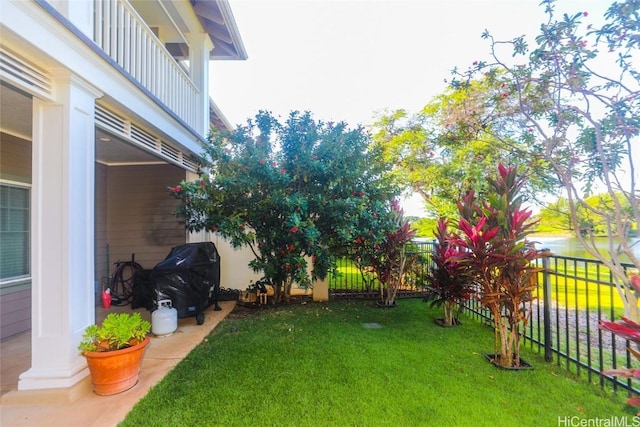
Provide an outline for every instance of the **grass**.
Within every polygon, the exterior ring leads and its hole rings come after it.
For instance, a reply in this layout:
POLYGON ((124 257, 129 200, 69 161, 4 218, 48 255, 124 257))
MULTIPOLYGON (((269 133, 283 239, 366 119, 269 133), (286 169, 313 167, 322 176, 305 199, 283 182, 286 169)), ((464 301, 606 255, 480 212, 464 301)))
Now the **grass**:
MULTIPOLYGON (((364 288, 363 276, 357 265, 351 260, 347 258, 343 258, 339 260, 336 270, 337 274, 329 274, 328 278, 332 288, 343 289, 359 289, 364 288)), ((375 281, 375 275, 371 273, 364 273, 365 278, 374 286, 373 290, 376 290, 378 285, 375 281)))
MULTIPOLYGON (((551 274, 550 279, 552 301, 566 307, 595 310, 599 307, 602 312, 607 315, 612 311, 616 313, 623 313, 623 303, 614 285, 605 284, 609 278, 595 275, 594 268, 588 271, 576 272, 568 271, 564 274, 571 275, 570 277, 564 277, 558 274, 551 274), (584 279, 588 277, 588 281, 584 279)), ((541 299, 543 292, 541 288, 537 289, 541 299)), ((539 274, 539 283, 543 283, 542 274, 539 274)))
POLYGON ((298 304, 264 309, 238 308, 224 321, 129 413, 122 426, 166 425, 171 426, 503 426, 557 426, 560 417, 573 420, 624 417, 631 423, 636 410, 624 403, 625 398, 580 381, 554 363, 547 363, 537 354, 524 349, 522 357, 534 365, 534 371, 503 371, 488 363, 482 354, 493 352, 493 332, 478 322, 462 317, 463 325, 455 328, 441 328, 432 321, 441 313, 416 299, 400 301, 395 309, 380 309, 366 301, 298 304), (365 328, 364 324, 377 323, 381 328, 365 328))
MULTIPOLYGON (((609 270, 594 263, 564 263, 560 261, 551 264, 552 272, 550 276, 551 294, 551 300, 565 307, 583 309, 587 307, 594 311, 599 308, 606 317, 618 318, 624 312, 623 303, 614 285, 609 285, 610 277, 609 270)), ((358 290, 364 288, 362 276, 356 264, 346 258, 338 261, 337 275, 330 275, 329 279, 330 287, 337 289, 347 289, 358 290)), ((366 278, 372 281, 374 290, 378 289, 373 274, 365 273, 366 278)), ((538 297, 542 299, 543 292, 541 284, 536 293, 538 297)), ((539 273, 538 283, 543 284, 543 274, 539 273)))

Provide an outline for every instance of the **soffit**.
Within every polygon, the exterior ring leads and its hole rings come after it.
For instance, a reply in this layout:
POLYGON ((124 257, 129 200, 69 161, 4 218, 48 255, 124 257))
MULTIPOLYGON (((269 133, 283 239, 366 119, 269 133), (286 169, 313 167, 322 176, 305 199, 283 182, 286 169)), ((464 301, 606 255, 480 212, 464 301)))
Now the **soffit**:
POLYGON ((201 26, 211 39, 214 46, 210 53, 210 60, 243 60, 248 58, 228 1, 224 0, 190 0, 191 9, 187 10, 181 2, 165 0, 129 0, 131 4, 146 23, 150 27, 156 31, 158 36, 163 43, 170 45, 185 44, 184 35, 192 31, 202 31, 194 28, 198 25, 201 26))
POLYGON ((210 36, 215 47, 211 52, 210 59, 223 60, 242 60, 247 59, 247 55, 228 1, 224 0, 191 0, 194 10, 198 17, 204 29, 210 36))

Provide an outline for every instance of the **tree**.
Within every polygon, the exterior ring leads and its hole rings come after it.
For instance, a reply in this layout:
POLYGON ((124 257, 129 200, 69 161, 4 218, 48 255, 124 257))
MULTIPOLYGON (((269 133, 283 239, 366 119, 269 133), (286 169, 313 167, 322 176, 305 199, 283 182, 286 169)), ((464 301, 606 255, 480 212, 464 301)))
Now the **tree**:
MULTIPOLYGON (((418 114, 410 115, 405 111, 399 110, 380 117, 375 124, 374 142, 379 145, 385 158, 394 166, 391 172, 394 178, 409 190, 418 193, 424 200, 429 213, 436 217, 453 217, 456 213, 456 200, 472 188, 481 196, 490 189, 484 177, 492 172, 498 163, 519 165, 523 174, 540 168, 539 162, 518 156, 518 141, 510 141, 511 148, 499 143, 488 127, 494 110, 486 101, 486 97, 502 98, 502 88, 491 79, 477 79, 464 86, 452 86, 429 102, 418 114)), ((546 191, 551 187, 550 180, 542 175, 531 174, 523 190, 528 193, 528 199, 533 200, 537 191, 546 191)))
POLYGON ((638 292, 631 287, 629 275, 622 264, 625 255, 639 269, 640 263, 632 248, 632 241, 625 237, 626 224, 640 220, 640 194, 637 186, 638 136, 640 129, 640 74, 638 68, 638 48, 640 44, 640 0, 613 2, 605 14, 606 23, 599 28, 583 24, 589 15, 586 11, 555 18, 555 0, 544 0, 543 4, 548 17, 535 41, 536 45, 532 50, 523 36, 504 41, 496 40, 487 30, 482 36, 490 42, 490 60, 475 63, 465 72, 454 71, 453 89, 471 88, 477 79, 488 79, 503 89, 503 96, 497 98, 488 95, 485 99, 487 106, 493 113, 484 128, 505 146, 513 147, 511 141, 518 141, 518 156, 544 162, 556 177, 565 192, 572 229, 587 251, 602 262, 612 271, 628 318, 638 320, 638 292), (594 239, 597 229, 592 226, 593 221, 603 224, 610 241, 609 250, 599 250, 594 239), (590 204, 587 200, 597 186, 609 194, 612 203, 604 210, 600 204, 590 204), (581 222, 586 215, 591 221, 581 222))
POLYGON ((346 254, 356 237, 365 234, 371 237, 371 244, 382 244, 393 217, 390 201, 399 192, 384 180, 382 172, 386 167, 375 150, 370 149, 370 136, 361 128, 349 129, 345 123, 326 123, 314 120, 310 113, 292 112, 283 124, 268 112, 261 111, 244 126, 238 126, 233 132, 213 130, 200 161, 202 172, 196 182, 183 181, 169 191, 181 201, 176 213, 189 231, 207 230, 219 233, 235 247, 249 247, 255 257, 249 264, 254 271, 263 273, 266 281, 274 287, 276 303, 288 298, 293 282, 308 288, 315 279, 323 279, 335 264, 335 259, 346 254))
POLYGON ((572 231, 571 222, 568 205, 566 198, 560 197, 560 198, 542 208, 537 216, 539 220, 536 230, 537 232, 566 233, 571 233, 572 231))
POLYGON ((490 310, 493 318, 495 335, 495 345, 494 362, 506 367, 520 367, 520 343, 523 329, 527 324, 531 310, 532 293, 538 287, 534 277, 539 270, 531 262, 543 256, 543 252, 536 249, 534 244, 527 240, 527 235, 531 233, 534 223, 530 222, 531 211, 522 207, 523 196, 521 193, 525 180, 517 175, 515 168, 504 167, 501 163, 498 167, 499 175, 496 179, 486 177, 491 188, 485 198, 479 200, 472 189, 458 203, 460 218, 458 226, 460 234, 451 239, 450 243, 462 249, 449 258, 454 262, 461 263, 471 275, 480 288, 481 303, 490 310))
MULTIPOLYGON (((606 237, 608 229, 604 218, 598 215, 594 215, 593 210, 607 211, 614 216, 616 204, 609 193, 600 193, 588 197, 584 197, 584 203, 594 208, 589 210, 580 205, 576 207, 577 222, 580 226, 580 230, 583 234, 587 230, 595 236, 601 236, 606 237)), ((574 231, 568 202, 566 198, 561 198, 556 201, 549 204, 541 210, 539 215, 540 223, 537 231, 566 232, 570 232, 574 231)), ((622 219, 621 223, 625 230, 620 230, 620 234, 626 237, 630 237, 634 225, 631 210, 627 200, 620 194, 621 207, 622 219)))

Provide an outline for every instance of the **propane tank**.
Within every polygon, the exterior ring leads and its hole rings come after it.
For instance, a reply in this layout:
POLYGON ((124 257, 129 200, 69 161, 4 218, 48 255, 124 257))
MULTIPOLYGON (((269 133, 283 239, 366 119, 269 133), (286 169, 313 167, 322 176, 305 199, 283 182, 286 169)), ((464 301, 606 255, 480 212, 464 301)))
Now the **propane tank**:
POLYGON ((158 301, 158 309, 152 313, 152 333, 157 336, 167 336, 173 333, 177 328, 177 309, 173 308, 171 300, 167 299, 158 301))

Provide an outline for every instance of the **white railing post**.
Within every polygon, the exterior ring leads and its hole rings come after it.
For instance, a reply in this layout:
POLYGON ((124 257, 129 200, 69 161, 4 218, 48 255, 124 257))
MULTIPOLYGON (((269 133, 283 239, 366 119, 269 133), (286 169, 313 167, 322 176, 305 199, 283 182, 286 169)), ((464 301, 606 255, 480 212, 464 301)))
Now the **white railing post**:
POLYGON ((130 4, 125 0, 94 0, 95 10, 94 34, 93 38, 95 43, 137 81, 193 129, 200 130, 199 119, 195 113, 199 90, 187 73, 169 53, 163 44, 155 35, 130 4))

